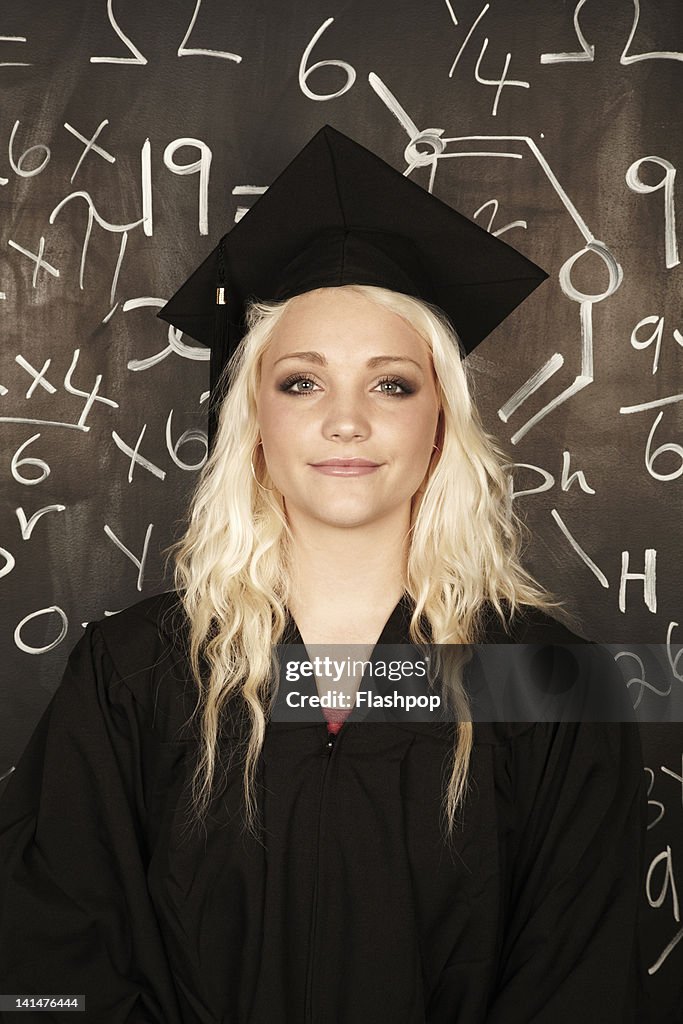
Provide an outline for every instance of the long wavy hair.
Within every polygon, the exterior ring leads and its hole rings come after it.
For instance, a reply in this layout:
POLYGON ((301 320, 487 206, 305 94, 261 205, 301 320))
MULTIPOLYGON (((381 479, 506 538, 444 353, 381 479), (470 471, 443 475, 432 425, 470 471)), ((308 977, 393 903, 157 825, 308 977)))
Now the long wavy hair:
MULTIPOLYGON (((278 303, 252 302, 247 314, 247 333, 220 381, 222 401, 213 449, 202 470, 190 507, 189 525, 183 537, 169 549, 174 561, 174 580, 187 620, 187 653, 198 692, 192 720, 199 721, 200 748, 192 779, 191 806, 196 823, 204 820, 223 759, 220 742, 222 715, 235 700, 249 728, 240 748, 246 826, 256 834, 259 819, 256 773, 273 699, 273 646, 280 642, 287 622, 291 537, 283 497, 269 477, 259 440, 256 403, 263 354, 279 321, 294 298, 278 303)), ((368 285, 348 285, 350 289, 405 319, 429 345, 441 405, 435 449, 425 479, 412 501, 405 590, 415 604, 408 633, 413 644, 471 645, 483 638, 483 606, 488 600, 507 631, 510 617, 524 604, 555 612, 564 608, 522 568, 519 558, 530 531, 513 510, 505 453, 485 430, 471 396, 473 390, 456 333, 439 309, 407 295, 368 285)), ((461 680, 462 662, 450 672, 446 702, 454 710, 455 727, 450 775, 443 797, 441 817, 450 836, 466 798, 473 733, 469 704, 461 680)))

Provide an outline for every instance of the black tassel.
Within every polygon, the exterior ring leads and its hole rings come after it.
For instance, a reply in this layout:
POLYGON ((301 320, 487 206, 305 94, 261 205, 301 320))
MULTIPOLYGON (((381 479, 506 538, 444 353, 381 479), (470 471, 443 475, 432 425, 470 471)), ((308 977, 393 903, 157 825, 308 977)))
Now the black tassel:
POLYGON ((211 449, 217 429, 222 397, 220 393, 219 382, 222 372, 230 356, 229 333, 229 323, 224 252, 224 239, 220 240, 217 250, 217 273, 214 333, 210 363, 210 388, 208 434, 209 449, 211 449))

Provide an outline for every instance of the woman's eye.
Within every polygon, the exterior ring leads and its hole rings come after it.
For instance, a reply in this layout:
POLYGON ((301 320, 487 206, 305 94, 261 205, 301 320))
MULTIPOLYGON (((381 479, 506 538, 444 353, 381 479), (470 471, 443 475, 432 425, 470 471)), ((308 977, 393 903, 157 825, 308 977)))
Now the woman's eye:
POLYGON ((384 394, 391 395, 401 396, 412 393, 412 390, 406 382, 399 379, 391 378, 380 381, 377 386, 382 389, 384 394))
MULTIPOLYGON (((311 394, 317 386, 316 382, 308 376, 295 375, 284 380, 280 386, 280 390, 286 393, 297 395, 311 394)), ((385 378, 376 385, 374 390, 379 389, 381 393, 390 397, 403 397, 413 393, 414 389, 408 382, 400 378, 385 378)))
POLYGON ((294 376, 286 379, 281 385, 281 390, 287 393, 296 394, 306 394, 311 393, 316 383, 310 378, 299 376, 294 376), (297 388, 299 384, 307 386, 301 389, 297 388), (295 390, 295 385, 297 389, 295 390))

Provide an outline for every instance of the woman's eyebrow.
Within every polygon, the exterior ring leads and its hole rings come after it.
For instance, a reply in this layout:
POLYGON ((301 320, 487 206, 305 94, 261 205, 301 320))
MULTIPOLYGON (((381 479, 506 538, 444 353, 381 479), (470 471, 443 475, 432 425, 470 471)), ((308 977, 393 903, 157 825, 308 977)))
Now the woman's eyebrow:
MULTIPOLYGON (((366 367, 371 368, 387 363, 406 362, 413 363, 420 371, 423 367, 415 360, 407 356, 385 355, 372 357, 367 360, 366 367)), ((302 351, 287 354, 277 359, 274 365, 284 360, 296 358, 307 360, 323 366, 327 365, 327 359, 321 354, 314 351, 302 351)))

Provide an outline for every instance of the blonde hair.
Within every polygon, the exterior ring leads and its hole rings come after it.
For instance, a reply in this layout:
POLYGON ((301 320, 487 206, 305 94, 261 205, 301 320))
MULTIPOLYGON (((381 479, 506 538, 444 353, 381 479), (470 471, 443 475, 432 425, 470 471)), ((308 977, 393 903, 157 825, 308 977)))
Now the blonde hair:
MULTIPOLYGON (((255 831, 258 820, 255 779, 273 694, 272 647, 281 641, 286 623, 290 573, 290 533, 282 496, 268 476, 259 441, 256 405, 262 357, 277 324, 293 299, 278 303, 252 303, 247 314, 248 331, 221 381, 222 404, 213 449, 203 469, 191 503, 189 525, 183 538, 169 549, 175 560, 174 579, 189 626, 188 658, 198 690, 193 720, 200 716, 200 749, 192 780, 192 808, 198 823, 206 815, 222 753, 219 740, 222 712, 237 698, 249 724, 249 735, 242 747, 244 808, 247 827, 255 831), (264 486, 257 486, 251 465, 264 486)), ((520 566, 522 538, 530 532, 513 510, 509 480, 505 472, 505 453, 485 430, 472 399, 468 368, 461 358, 457 336, 440 310, 415 298, 371 285, 344 286, 404 318, 430 346, 441 406, 437 442, 424 485, 413 498, 405 589, 415 606, 408 633, 415 644, 466 645, 478 642, 482 634, 481 607, 489 600, 504 625, 522 604, 555 611, 563 607, 520 566)), ((452 766, 441 809, 448 834, 452 831, 466 795, 473 734, 469 705, 455 664, 447 700, 455 712, 456 724, 452 766)))

